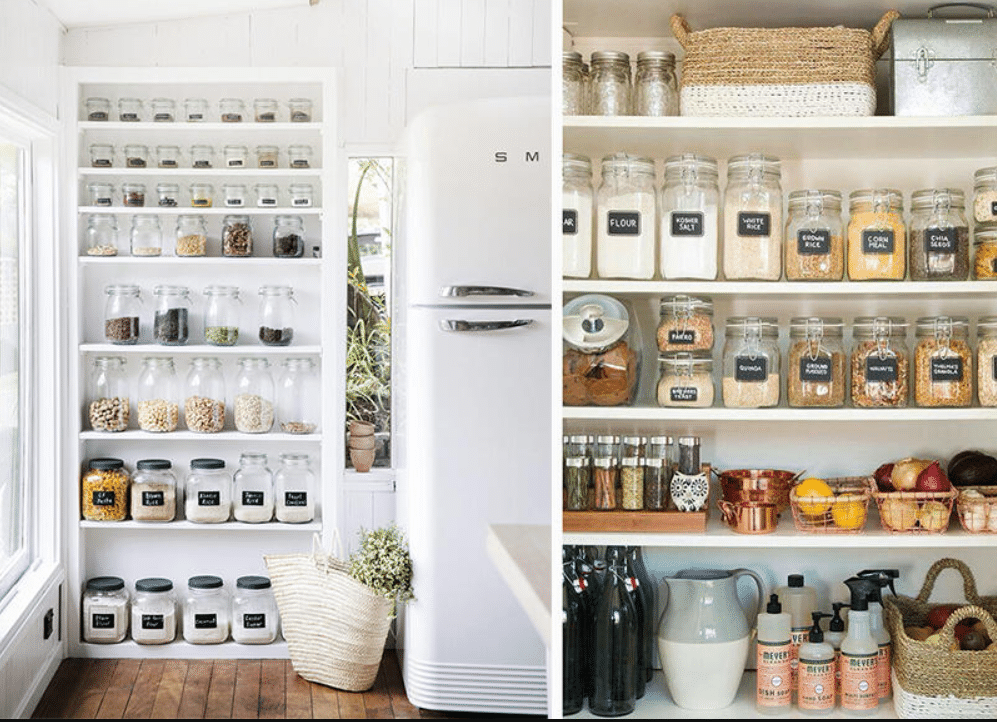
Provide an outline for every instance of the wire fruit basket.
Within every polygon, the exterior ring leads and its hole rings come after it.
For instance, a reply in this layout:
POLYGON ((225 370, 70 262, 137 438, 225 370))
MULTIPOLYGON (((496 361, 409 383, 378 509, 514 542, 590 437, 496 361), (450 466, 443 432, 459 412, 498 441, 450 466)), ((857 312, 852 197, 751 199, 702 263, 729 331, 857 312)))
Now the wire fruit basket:
POLYGON ((871 495, 870 477, 841 477, 824 480, 832 491, 832 495, 797 495, 798 485, 794 486, 790 493, 790 503, 796 530, 807 533, 834 534, 855 534, 863 532, 868 515, 868 506, 871 495))

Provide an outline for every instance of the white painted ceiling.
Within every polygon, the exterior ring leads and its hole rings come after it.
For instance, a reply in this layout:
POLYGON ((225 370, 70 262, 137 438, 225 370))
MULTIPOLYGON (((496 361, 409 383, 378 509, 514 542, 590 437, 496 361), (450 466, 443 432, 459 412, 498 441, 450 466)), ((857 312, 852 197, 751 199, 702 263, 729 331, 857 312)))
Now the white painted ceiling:
POLYGON ((264 9, 307 5, 310 0, 39 0, 68 28, 91 26, 103 26, 184 18, 215 16, 264 9))

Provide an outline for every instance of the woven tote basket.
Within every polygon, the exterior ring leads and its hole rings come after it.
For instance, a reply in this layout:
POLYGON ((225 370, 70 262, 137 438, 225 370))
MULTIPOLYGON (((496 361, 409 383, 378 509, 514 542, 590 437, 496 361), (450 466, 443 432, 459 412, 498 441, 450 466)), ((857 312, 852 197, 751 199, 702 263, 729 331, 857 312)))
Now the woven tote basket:
POLYGON ((951 650, 955 625, 964 618, 973 617, 983 621, 992 640, 997 640, 997 598, 978 596, 975 580, 969 568, 959 560, 946 558, 938 561, 928 570, 923 587, 917 597, 887 596, 882 599, 893 646, 893 694, 895 712, 902 718, 997 718, 997 648, 977 651, 951 650), (938 645, 916 640, 908 636, 904 630, 905 626, 925 626, 929 610, 942 602, 928 602, 937 576, 943 569, 955 569, 963 578, 966 604, 951 615, 940 633, 943 643, 938 645))
POLYGON ((335 555, 323 551, 317 534, 313 540, 312 552, 286 555, 268 555, 264 558, 271 580, 293 668, 303 679, 345 691, 358 692, 372 688, 379 668, 393 610, 392 602, 349 576, 347 565, 335 555))
POLYGON ((717 28, 692 32, 682 15, 673 15, 670 22, 675 37, 685 50, 680 85, 680 114, 686 116, 751 116, 755 117, 864 116, 873 115, 876 108, 876 62, 889 45, 889 28, 900 13, 888 10, 872 31, 840 27, 791 28, 717 28))

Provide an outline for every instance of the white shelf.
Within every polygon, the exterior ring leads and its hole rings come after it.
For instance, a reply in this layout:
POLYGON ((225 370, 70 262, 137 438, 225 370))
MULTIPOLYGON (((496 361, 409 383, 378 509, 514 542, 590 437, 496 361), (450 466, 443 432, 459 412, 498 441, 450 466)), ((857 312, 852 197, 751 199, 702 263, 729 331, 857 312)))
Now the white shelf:
POLYGON ((121 355, 130 354, 153 355, 215 356, 220 355, 258 356, 281 355, 310 356, 321 355, 322 349, 319 345, 285 346, 245 345, 219 346, 202 344, 175 346, 168 346, 156 344, 139 344, 131 345, 104 343, 81 344, 79 348, 81 354, 106 354, 121 355))
POLYGON ((228 257, 181 257, 173 256, 135 257, 126 255, 108 256, 83 256, 78 258, 80 266, 113 265, 169 265, 210 266, 223 265, 233 270, 236 266, 251 267, 276 267, 286 264, 293 264, 297 266, 321 268, 322 258, 228 257))
POLYGON ((143 168, 111 167, 93 167, 85 166, 78 169, 79 177, 118 176, 140 177, 161 176, 201 177, 214 176, 233 178, 265 176, 269 178, 276 176, 284 176, 296 179, 309 177, 319 178, 322 174, 322 168, 257 168, 253 167, 233 168, 162 168, 155 166, 148 166, 143 168))
POLYGON ((90 658, 109 658, 113 659, 126 658, 159 659, 284 659, 289 657, 287 645, 278 635, 278 640, 270 644, 238 644, 230 640, 221 644, 194 645, 181 640, 161 645, 141 645, 129 639, 117 644, 96 644, 80 642, 79 648, 83 656, 90 658))
POLYGON ((124 215, 229 215, 233 214, 256 215, 313 215, 320 216, 323 212, 321 208, 313 207, 300 208, 296 207, 220 207, 216 206, 210 207, 174 206, 169 207, 153 206, 134 207, 120 206, 80 206, 78 210, 79 214, 108 213, 124 215))
POLYGON ((82 431, 79 436, 81 441, 146 442, 182 442, 215 443, 228 442, 251 443, 288 442, 320 442, 323 434, 291 434, 279 432, 257 433, 244 433, 236 431, 224 431, 216 433, 200 433, 188 431, 178 431, 159 433, 136 430, 129 430, 121 432, 82 431))
POLYGON ((912 407, 891 409, 837 408, 797 408, 779 407, 755 409, 741 409, 720 407, 700 408, 636 407, 563 407, 564 420, 671 422, 695 423, 700 422, 724 423, 767 422, 844 422, 850 423, 881 422, 928 422, 939 423, 959 421, 986 422, 997 423, 997 409, 980 407, 958 408, 930 408, 912 407))
POLYGON ((564 279, 562 288, 565 294, 600 293, 636 296, 665 296, 679 294, 722 296, 790 297, 795 296, 818 297, 854 297, 863 299, 874 297, 997 297, 997 283, 982 281, 947 282, 901 281, 869 281, 811 282, 681 281, 590 279, 564 279))
POLYGON ((272 533, 303 532, 320 532, 322 526, 320 521, 298 524, 291 524, 274 521, 256 524, 233 521, 222 523, 196 523, 184 520, 168 522, 140 522, 131 520, 118 522, 102 522, 81 520, 79 524, 81 529, 114 532, 127 530, 131 531, 135 530, 170 534, 182 532, 211 532, 268 534, 272 533))
POLYGON ((112 121, 90 121, 82 120, 77 123, 77 127, 80 132, 99 131, 138 131, 159 134, 179 131, 196 135, 205 132, 225 132, 230 133, 248 131, 261 134, 290 131, 297 133, 307 132, 323 133, 323 123, 319 122, 268 122, 264 123, 251 121, 235 122, 154 122, 148 121, 134 122, 112 121))

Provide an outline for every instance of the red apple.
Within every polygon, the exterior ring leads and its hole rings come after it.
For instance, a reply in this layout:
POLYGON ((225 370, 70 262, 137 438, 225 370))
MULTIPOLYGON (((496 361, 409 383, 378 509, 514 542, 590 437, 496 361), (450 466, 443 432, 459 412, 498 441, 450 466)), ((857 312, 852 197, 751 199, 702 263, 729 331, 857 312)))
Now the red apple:
POLYGON ((941 604, 931 609, 927 616, 927 624, 937 630, 942 628, 949 617, 960 606, 955 604, 941 604))

